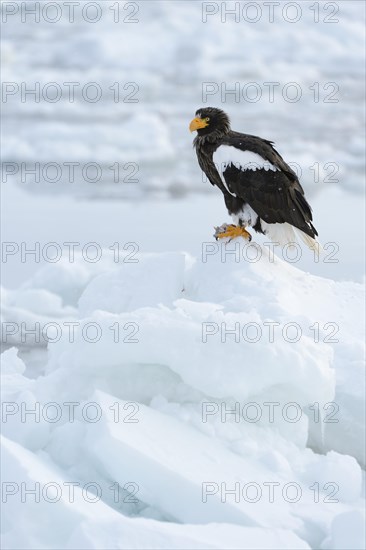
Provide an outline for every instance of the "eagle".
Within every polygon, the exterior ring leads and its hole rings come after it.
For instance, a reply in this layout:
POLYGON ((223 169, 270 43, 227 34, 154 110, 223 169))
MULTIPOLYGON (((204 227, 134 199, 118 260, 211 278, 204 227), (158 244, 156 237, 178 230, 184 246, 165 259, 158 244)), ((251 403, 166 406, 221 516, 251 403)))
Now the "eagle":
POLYGON ((251 227, 257 232, 266 235, 273 241, 283 246, 295 243, 297 236, 312 250, 318 250, 319 244, 316 240, 317 232, 312 223, 312 211, 296 174, 275 149, 271 141, 252 135, 241 133, 231 130, 229 117, 223 110, 211 107, 197 109, 194 119, 190 123, 189 130, 197 132, 194 142, 199 165, 212 185, 218 187, 224 195, 225 205, 235 224, 223 224, 216 228, 215 239, 242 237, 250 241, 252 237, 246 228, 251 227))

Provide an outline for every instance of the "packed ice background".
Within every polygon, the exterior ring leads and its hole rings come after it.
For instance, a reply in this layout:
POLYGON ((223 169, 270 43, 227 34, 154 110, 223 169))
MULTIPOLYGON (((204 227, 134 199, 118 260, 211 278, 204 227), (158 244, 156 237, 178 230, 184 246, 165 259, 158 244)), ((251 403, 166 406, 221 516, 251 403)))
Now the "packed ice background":
POLYGON ((364 140, 364 3, 355 1, 320 4, 320 22, 314 23, 313 2, 301 2, 302 16, 296 24, 284 20, 281 4, 271 24, 264 6, 256 24, 214 14, 203 23, 201 1, 151 1, 120 4, 121 22, 113 23, 112 2, 103 2, 102 18, 94 24, 84 21, 76 8, 75 23, 70 23, 65 5, 58 23, 22 21, 17 13, 3 24, 2 81, 33 83, 98 82, 104 92, 100 102, 88 103, 78 92, 72 104, 65 92, 58 103, 22 101, 20 93, 9 95, 3 105, 3 163, 99 163, 104 177, 94 184, 83 181, 79 171, 71 184, 64 169, 58 183, 2 174, 2 241, 19 245, 2 263, 2 308, 3 336, 2 373, 3 547, 11 549, 220 549, 365 549, 364 504, 365 433, 364 296, 364 140), (264 238, 254 236, 256 262, 244 242, 216 244, 212 236, 214 226, 229 221, 220 192, 203 179, 197 164, 187 125, 203 102, 202 89, 204 83, 216 83, 220 92, 208 96, 206 104, 223 108, 231 115, 233 129, 272 139, 285 159, 301 168, 301 180, 314 211, 314 218, 325 252, 320 258, 304 248, 296 261, 286 259, 279 248, 272 254, 264 238), (64 253, 57 263, 20 254, 23 242, 29 249, 59 242, 64 253), (138 164, 137 182, 113 182, 112 164, 138 164), (21 323, 27 328, 51 324, 48 342, 22 334, 21 323), (222 325, 232 330, 236 325, 261 327, 257 342, 254 333, 222 336, 222 325), (263 96, 258 102, 245 101, 242 94, 244 84, 259 83, 263 96), (303 91, 299 102, 285 101, 280 90, 292 81, 303 91), (122 97, 134 92, 137 103, 114 102, 110 86, 119 81, 122 97), (103 252, 97 262, 87 261, 82 247, 95 241, 103 252), (222 483, 228 491, 254 484, 262 493, 255 503, 255 493, 223 495, 222 483), (232 94, 220 97, 223 84, 230 90, 238 81, 241 94, 239 103, 232 94), (323 89, 326 83, 337 84, 336 103, 323 102, 335 88, 323 89), (267 82, 278 82, 273 102, 269 102, 267 82), (94 422, 85 417, 84 409, 103 412, 94 422), (282 493, 288 483, 301 489, 297 502, 293 492, 282 493), (22 490, 41 487, 39 501, 22 490), (39 416, 21 416, 25 406, 39 411, 39 416), (76 242, 73 262, 64 243, 76 242), (92 344, 93 334, 91 326, 98 327, 102 336, 92 344), (315 103, 313 85, 319 81, 320 101, 315 103), (301 327, 301 337, 286 329, 289 325, 301 327), (271 422, 268 403, 278 403, 271 422), (319 182, 314 178, 314 163, 320 163, 319 182), (268 498, 271 483, 274 488, 274 503, 268 498), (254 422, 250 420, 258 409, 263 414, 254 422), (224 411, 248 411, 248 417, 224 411), (69 403, 77 404, 71 421, 69 403), (275 330, 273 339, 268 335, 271 322, 275 330), (339 23, 323 22, 326 15, 339 23), (122 22, 128 16, 137 23, 122 22))

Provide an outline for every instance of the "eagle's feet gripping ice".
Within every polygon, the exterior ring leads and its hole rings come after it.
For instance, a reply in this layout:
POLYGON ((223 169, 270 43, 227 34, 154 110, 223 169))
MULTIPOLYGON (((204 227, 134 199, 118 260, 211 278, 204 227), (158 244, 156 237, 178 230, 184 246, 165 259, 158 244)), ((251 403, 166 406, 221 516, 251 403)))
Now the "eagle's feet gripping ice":
POLYGON ((214 236, 216 240, 224 238, 229 238, 229 243, 233 239, 237 237, 242 237, 246 239, 250 242, 252 240, 252 236, 246 230, 243 226, 238 226, 231 224, 222 224, 221 226, 215 227, 215 231, 214 236))

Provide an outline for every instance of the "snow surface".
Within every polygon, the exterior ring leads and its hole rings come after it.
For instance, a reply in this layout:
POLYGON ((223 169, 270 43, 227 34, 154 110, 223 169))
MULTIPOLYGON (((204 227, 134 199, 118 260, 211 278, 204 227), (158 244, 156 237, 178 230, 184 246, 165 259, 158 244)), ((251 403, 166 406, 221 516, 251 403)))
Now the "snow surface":
MULTIPOLYGON (((90 271, 83 279, 80 299, 71 307, 77 324, 72 342, 66 330, 55 343, 48 343, 48 359, 44 375, 30 379, 14 347, 3 353, 4 401, 43 408, 57 402, 62 413, 56 422, 47 420, 54 412, 41 414, 38 423, 30 417, 22 422, 21 414, 7 414, 3 427, 5 457, 10 457, 5 482, 36 484, 78 482, 81 488, 92 480, 104 489, 97 505, 86 501, 80 487, 71 505, 65 495, 56 503, 20 503, 21 494, 9 495, 4 510, 4 545, 10 548, 103 548, 110 544, 117 548, 344 548, 344 529, 352 525, 354 548, 362 548, 362 471, 359 464, 364 465, 362 413, 365 405, 362 389, 363 365, 362 326, 355 325, 354 318, 361 319, 362 285, 350 282, 336 282, 309 275, 264 251, 259 262, 238 264, 232 254, 222 263, 220 254, 203 261, 182 253, 142 254, 139 262, 90 271), (298 502, 288 502, 279 492, 271 503, 266 492, 256 504, 229 494, 223 503, 221 483, 229 490, 254 482, 264 489, 272 482, 282 489, 286 483, 297 483, 302 495, 298 502), (251 402, 264 413, 267 403, 277 403, 277 411, 294 402, 301 414, 294 423, 276 411, 272 422, 266 413, 253 423, 253 409, 246 416, 220 415, 217 411, 246 407, 251 402), (212 334, 212 327, 221 327, 223 322, 231 331, 236 324, 255 323, 263 329, 261 340, 253 343, 228 334, 225 341, 212 334), (330 319, 341 327, 338 343, 315 342, 310 327, 317 321, 322 327, 330 319), (138 486, 136 504, 114 503, 110 489, 113 484, 138 486), (139 328, 133 339, 117 338, 109 328, 117 323, 121 328, 130 323, 139 328), (98 323, 103 336, 92 345, 82 335, 87 323, 98 323), (297 342, 288 342, 282 335, 286 323, 297 323, 303 333, 297 342), (97 404, 103 415, 92 423, 79 412, 89 403, 97 404), (327 423, 325 406, 332 401, 339 406, 338 423, 327 423), (30 534, 25 538, 19 531, 14 510, 19 506, 30 534), (337 502, 327 502, 327 484, 337 484, 337 502), (79 403, 73 423, 68 420, 65 403, 79 403), (265 333, 266 322, 278 322, 273 342, 265 333), (132 422, 116 421, 115 409, 131 413, 132 422), (313 483, 319 483, 321 497, 314 504, 313 483), (320 420, 313 415, 314 402, 320 404, 320 420), (209 323, 208 336, 203 338, 203 323, 209 323), (202 491, 209 485, 206 503, 202 491), (42 524, 33 519, 40 513, 42 524)), ((45 288, 40 312, 51 312, 53 304, 70 300, 69 289, 75 270, 82 272, 82 257, 72 266, 66 263, 44 268, 28 284, 28 296, 38 301, 34 289, 40 280, 45 288)))

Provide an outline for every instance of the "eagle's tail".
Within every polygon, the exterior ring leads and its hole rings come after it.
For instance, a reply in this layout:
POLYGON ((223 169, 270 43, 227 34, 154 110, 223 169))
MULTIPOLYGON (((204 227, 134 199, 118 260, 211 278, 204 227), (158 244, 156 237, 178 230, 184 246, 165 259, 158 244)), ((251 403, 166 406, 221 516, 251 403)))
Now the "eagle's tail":
POLYGON ((265 224, 265 234, 269 236, 274 243, 279 243, 280 246, 284 246, 293 244, 300 240, 306 244, 309 249, 319 254, 323 251, 323 250, 319 242, 313 237, 298 228, 295 227, 288 223, 277 223, 273 224, 265 224))
POLYGON ((299 229, 296 228, 295 231, 300 238, 309 248, 311 250, 319 254, 323 252, 323 249, 320 243, 314 238, 308 235, 299 229))

